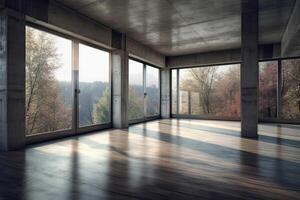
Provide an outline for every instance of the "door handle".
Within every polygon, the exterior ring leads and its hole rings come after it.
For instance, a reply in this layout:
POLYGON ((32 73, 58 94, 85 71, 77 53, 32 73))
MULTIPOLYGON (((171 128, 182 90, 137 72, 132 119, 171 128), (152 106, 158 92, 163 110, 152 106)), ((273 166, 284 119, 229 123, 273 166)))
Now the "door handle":
POLYGON ((75 89, 75 93, 78 94, 80 94, 80 89, 75 89))

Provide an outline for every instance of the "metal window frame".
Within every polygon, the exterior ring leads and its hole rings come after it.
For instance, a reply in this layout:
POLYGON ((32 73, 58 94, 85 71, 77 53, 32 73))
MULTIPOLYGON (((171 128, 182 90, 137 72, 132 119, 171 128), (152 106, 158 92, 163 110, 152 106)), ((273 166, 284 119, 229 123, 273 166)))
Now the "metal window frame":
MULTIPOLYGON (((132 119, 128 120, 128 124, 130 125, 138 123, 145 122, 161 118, 161 95, 161 68, 152 64, 138 59, 134 57, 129 56, 128 63, 128 68, 129 66, 129 61, 132 60, 141 63, 143 66, 143 85, 144 95, 146 91, 146 72, 147 66, 149 66, 155 68, 159 70, 158 76, 159 86, 159 113, 156 115, 151 115, 147 116, 147 111, 145 111, 146 107, 145 105, 148 104, 145 102, 146 100, 145 96, 143 100, 144 102, 144 106, 143 104, 144 110, 143 117, 141 118, 132 119)), ((129 78, 128 81, 129 83, 129 78)))
MULTIPOLYGON (((281 95, 282 91, 282 69, 283 67, 281 62, 285 60, 300 59, 300 56, 292 57, 283 57, 279 58, 261 59, 258 60, 258 68, 260 62, 275 61, 277 61, 277 117, 275 118, 259 118, 258 120, 259 122, 268 123, 273 123, 296 124, 300 124, 300 119, 286 119, 282 118, 282 99, 281 95)), ((234 62, 230 63, 226 63, 212 64, 196 66, 180 67, 175 67, 171 68, 171 73, 170 71, 171 79, 170 78, 171 82, 173 78, 172 74, 172 70, 176 70, 177 71, 177 75, 176 79, 177 79, 176 93, 177 103, 176 108, 177 106, 177 112, 175 113, 172 112, 172 109, 170 109, 170 114, 171 118, 175 118, 192 119, 213 120, 228 121, 239 121, 242 119, 239 117, 223 117, 203 115, 194 115, 190 114, 188 115, 179 113, 179 81, 180 69, 186 69, 206 67, 233 65, 235 64, 239 64, 241 69, 241 62, 234 62)), ((173 81, 171 84, 170 96, 171 102, 170 100, 172 106, 172 97, 173 99, 172 93, 173 81)), ((190 100, 189 103, 190 105, 190 100)))
POLYGON ((79 99, 78 94, 76 94, 75 90, 79 89, 79 44, 83 44, 96 49, 109 53, 109 58, 111 55, 111 50, 98 45, 92 43, 60 32, 49 28, 42 25, 27 21, 26 23, 26 27, 30 27, 62 38, 70 40, 72 44, 71 48, 72 54, 71 58, 72 62, 71 70, 72 76, 71 82, 72 86, 72 95, 73 99, 72 108, 72 119, 71 128, 67 129, 59 130, 51 132, 46 132, 29 135, 25 135, 26 145, 31 144, 67 137, 71 136, 75 136, 96 131, 112 128, 112 105, 113 107, 112 100, 112 72, 111 74, 112 69, 110 59, 109 62, 109 76, 110 98, 110 122, 102 124, 94 124, 89 126, 79 127, 79 112, 78 108, 79 104, 79 99), (77 66, 78 70, 75 70, 77 66))

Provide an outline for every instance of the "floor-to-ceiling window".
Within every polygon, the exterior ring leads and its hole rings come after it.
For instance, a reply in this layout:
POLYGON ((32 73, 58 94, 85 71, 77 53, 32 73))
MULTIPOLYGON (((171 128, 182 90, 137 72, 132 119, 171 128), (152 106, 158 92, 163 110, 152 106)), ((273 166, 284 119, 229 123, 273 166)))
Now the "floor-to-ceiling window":
POLYGON ((160 73, 159 69, 148 65, 146 65, 146 102, 146 115, 149 116, 155 116, 160 114, 160 73))
POLYGON ((92 125, 109 123, 111 121, 110 114, 110 76, 109 57, 109 53, 89 46, 83 44, 79 44, 79 87, 80 91, 79 98, 79 127, 92 125))
POLYGON ((291 59, 285 58, 283 59, 276 59, 269 61, 265 61, 259 62, 259 116, 261 121, 269 120, 279 122, 299 122, 300 118, 300 59, 291 59))
POLYGON ((26 103, 25 107, 26 113, 26 135, 31 135, 68 129, 71 129, 73 97, 72 96, 72 69, 71 65, 72 41, 28 26, 26 28, 26 103))
POLYGON ((267 61, 263 62, 260 62, 259 65, 259 117, 262 118, 275 118, 277 115, 277 84, 278 62, 276 61, 267 61))
POLYGON ((300 118, 300 59, 287 59, 282 61, 281 65, 282 69, 282 82, 281 89, 281 114, 283 119, 295 119, 299 120, 300 118))
MULTIPOLYGON (((203 67, 196 67, 172 70, 172 80, 179 80, 179 90, 175 90, 177 87, 173 84, 177 84, 176 82, 172 83, 172 93, 177 95, 177 91, 179 91, 178 102, 178 110, 176 114, 173 109, 173 114, 182 115, 211 117, 222 118, 238 118, 240 114, 240 64, 234 64, 232 65, 213 66, 203 67), (176 70, 179 70, 179 77, 177 78, 176 70)), ((173 107, 176 101, 172 100, 173 107)), ((173 94, 171 98, 175 98, 173 94)))
POLYGON ((151 117, 160 116, 160 70, 157 68, 135 60, 129 59, 129 83, 128 106, 128 118, 130 122, 141 121, 151 117))
MULTIPOLYGON (((239 119, 240 113, 240 64, 229 65, 172 69, 172 89, 171 93, 172 99, 172 117, 192 117, 224 119, 239 119)), ((259 62, 259 77, 258 106, 259 120, 262 121, 288 123, 299 123, 300 119, 300 58, 278 58, 259 62)))
POLYGON ((109 53, 87 45, 79 43, 70 37, 58 36, 58 34, 31 27, 26 25, 26 100, 25 104, 26 116, 26 135, 29 136, 47 133, 55 133, 70 134, 100 128, 94 125, 110 124, 111 120, 111 103, 110 80, 110 74, 109 53), (80 128, 85 126, 85 130, 80 128))
POLYGON ((178 71, 177 69, 173 69, 172 71, 171 69, 171 78, 172 82, 171 83, 171 106, 172 104, 171 109, 171 113, 173 114, 177 114, 177 98, 178 100, 177 91, 177 75, 178 71))
POLYGON ((139 62, 133 60, 129 60, 129 85, 128 106, 128 119, 131 120, 142 118, 144 117, 144 85, 143 64, 139 62))

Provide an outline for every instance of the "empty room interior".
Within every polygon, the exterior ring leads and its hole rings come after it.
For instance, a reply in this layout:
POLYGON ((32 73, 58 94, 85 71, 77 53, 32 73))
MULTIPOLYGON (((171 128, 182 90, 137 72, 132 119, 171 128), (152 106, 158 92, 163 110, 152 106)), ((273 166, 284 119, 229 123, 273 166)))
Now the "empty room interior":
POLYGON ((188 200, 192 199, 249 200, 300 200, 300 0, 0 0, 0 200, 88 200, 92 199, 141 200, 188 200))

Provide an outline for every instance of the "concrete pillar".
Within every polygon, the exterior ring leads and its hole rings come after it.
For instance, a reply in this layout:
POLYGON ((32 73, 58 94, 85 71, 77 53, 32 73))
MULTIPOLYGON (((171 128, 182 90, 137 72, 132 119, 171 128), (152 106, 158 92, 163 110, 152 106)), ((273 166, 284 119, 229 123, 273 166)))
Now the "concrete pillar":
POLYGON ((258 119, 258 0, 242 0, 241 3, 242 14, 241 19, 241 34, 242 38, 241 45, 242 62, 241 67, 241 137, 256 138, 258 137, 257 131, 258 119))
POLYGON ((18 12, 7 9, 3 9, 0 14, 0 151, 8 151, 23 148, 25 145, 25 16, 18 12))
POLYGON ((128 61, 129 58, 128 53, 126 50, 126 37, 117 33, 113 33, 113 43, 118 49, 114 50, 111 55, 112 79, 112 123, 114 128, 128 128, 128 118, 127 114, 128 104, 128 61))
POLYGON ((161 118, 170 118, 170 79, 170 73, 171 73, 169 68, 162 68, 161 71, 161 118))

